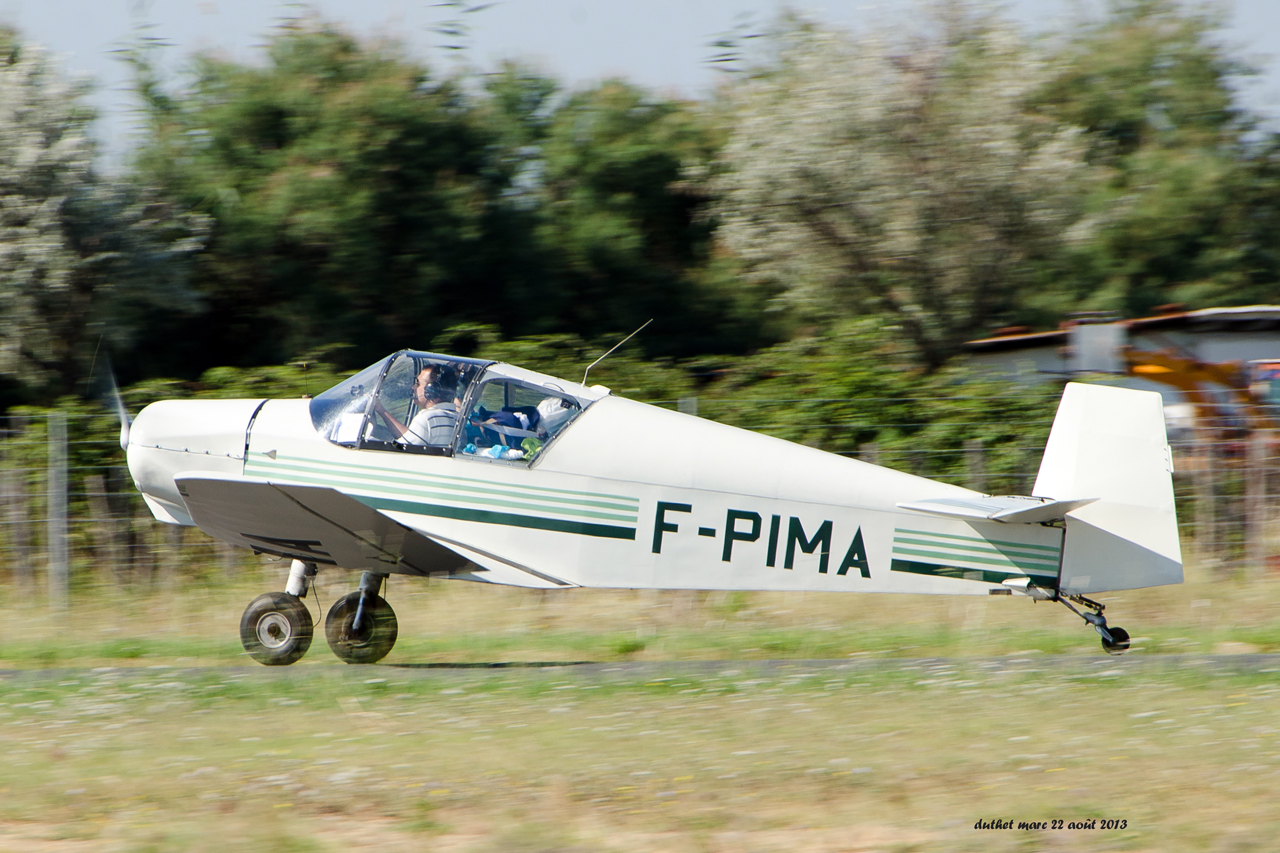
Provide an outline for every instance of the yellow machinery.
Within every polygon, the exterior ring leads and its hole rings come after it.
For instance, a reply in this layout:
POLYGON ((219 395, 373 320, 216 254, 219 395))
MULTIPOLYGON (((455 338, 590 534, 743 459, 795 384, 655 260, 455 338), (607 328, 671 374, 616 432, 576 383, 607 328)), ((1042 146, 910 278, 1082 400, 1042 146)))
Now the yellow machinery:
POLYGON ((1203 362, 1165 350, 1155 352, 1135 350, 1126 346, 1122 352, 1127 371, 1131 375, 1178 388, 1195 408, 1198 428, 1217 432, 1240 419, 1229 415, 1206 387, 1214 385, 1226 388, 1243 416, 1248 430, 1273 429, 1278 425, 1268 412, 1265 397, 1255 392, 1248 365, 1238 361, 1218 363, 1203 362))

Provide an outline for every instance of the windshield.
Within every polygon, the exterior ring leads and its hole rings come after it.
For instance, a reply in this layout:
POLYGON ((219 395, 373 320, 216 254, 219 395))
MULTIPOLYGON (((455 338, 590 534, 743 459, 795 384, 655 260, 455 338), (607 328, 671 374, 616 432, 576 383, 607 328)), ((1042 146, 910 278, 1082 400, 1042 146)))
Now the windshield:
POLYGON ((332 442, 346 446, 393 450, 415 450, 419 452, 450 453, 457 429, 457 411, 471 384, 489 362, 403 350, 369 367, 314 398, 310 406, 313 424, 319 433, 332 442))
POLYGON ((314 426, 321 435, 333 442, 354 447, 360 438, 361 428, 370 399, 380 377, 392 358, 387 358, 365 369, 315 397, 310 404, 310 412, 314 426))

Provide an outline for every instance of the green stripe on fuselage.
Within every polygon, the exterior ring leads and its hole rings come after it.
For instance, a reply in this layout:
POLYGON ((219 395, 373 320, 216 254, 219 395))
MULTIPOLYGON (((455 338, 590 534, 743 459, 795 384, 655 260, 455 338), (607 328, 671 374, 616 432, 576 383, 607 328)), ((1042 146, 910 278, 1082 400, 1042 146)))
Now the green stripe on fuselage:
POLYGON ((980 556, 968 554, 958 554, 941 549, 912 549, 899 547, 895 544, 893 551, 893 555, 904 555, 910 557, 929 557, 947 561, 979 563, 985 565, 1008 565, 1023 569, 1039 569, 1056 574, 1058 567, 1056 562, 1044 561, 1035 561, 1002 557, 997 554, 991 553, 986 556, 980 556))
POLYGON ((593 537, 634 540, 636 535, 636 529, 601 524, 563 520, 489 511, 352 495, 357 500, 371 508, 475 522, 579 534, 593 537))
POLYGON ((1006 546, 1047 552, 1055 556, 1061 551, 1060 546, 1049 546, 1015 542, 1003 540, 990 540, 980 537, 938 533, 913 529, 897 528, 895 532, 895 539, 899 534, 918 535, 949 540, 957 540, 966 542, 983 543, 993 546, 1006 546))
MULTIPOLYGON (((567 506, 557 506, 540 503, 537 499, 515 496, 510 500, 503 500, 498 498, 449 494, 433 490, 434 484, 423 486, 413 486, 411 490, 425 497, 437 497, 465 503, 485 504, 513 509, 538 510, 576 516, 634 523, 638 520, 633 510, 620 509, 624 514, 599 512, 567 506)), ((286 481, 302 484, 406 492, 410 489, 398 488, 389 483, 372 483, 358 474, 354 475, 312 469, 301 466, 281 466, 246 466, 246 474, 251 476, 280 477, 286 481), (339 479, 350 482, 339 483, 339 479)))
MULTIPOLYGON (((955 566, 895 559, 891 561, 891 571, 985 582, 999 584, 1009 578, 1024 577, 1021 573, 981 569, 974 569, 955 566)), ((1034 581, 1047 582, 1050 589, 1056 580, 1056 575, 1040 575, 1027 573, 1026 577, 1034 581)))
POLYGON ((1031 552, 1023 548, 1006 545, 999 547, 988 544, 966 544, 950 542, 940 542, 923 539, 898 536, 894 541, 894 546, 905 545, 924 547, 940 551, 961 552, 974 552, 990 556, 997 555, 1011 559, 1023 559, 1057 564, 1058 553, 1031 552))
POLYGON ((413 480, 406 481, 404 473, 377 466, 307 458, 285 459, 279 456, 276 461, 267 462, 265 458, 252 458, 263 454, 251 454, 245 466, 255 466, 270 470, 289 464, 315 467, 316 472, 344 473, 348 476, 360 476, 351 472, 363 471, 393 482, 414 482, 431 481, 436 487, 478 491, 491 491, 497 488, 509 490, 510 496, 525 499, 568 500, 589 505, 593 499, 614 502, 620 505, 600 504, 621 511, 638 511, 639 499, 634 497, 555 488, 528 486, 513 483, 499 484, 489 480, 463 477, 454 477, 423 472, 413 474, 413 480))

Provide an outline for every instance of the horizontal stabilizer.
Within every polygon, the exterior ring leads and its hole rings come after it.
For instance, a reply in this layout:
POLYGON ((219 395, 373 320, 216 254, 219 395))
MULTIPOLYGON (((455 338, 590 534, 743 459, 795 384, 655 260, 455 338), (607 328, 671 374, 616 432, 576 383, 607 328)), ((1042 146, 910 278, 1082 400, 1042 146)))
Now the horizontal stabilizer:
POLYGON ((1031 583, 1032 577, 1016 577, 1003 580, 1002 585, 1037 600, 1050 600, 1054 595, 1053 591, 1031 583))
POLYGON ((985 520, 1012 523, 1034 524, 1064 520, 1066 513, 1094 502, 1097 498, 1061 500, 1020 496, 989 496, 973 498, 947 498, 898 503, 898 508, 929 514, 966 520, 985 520))

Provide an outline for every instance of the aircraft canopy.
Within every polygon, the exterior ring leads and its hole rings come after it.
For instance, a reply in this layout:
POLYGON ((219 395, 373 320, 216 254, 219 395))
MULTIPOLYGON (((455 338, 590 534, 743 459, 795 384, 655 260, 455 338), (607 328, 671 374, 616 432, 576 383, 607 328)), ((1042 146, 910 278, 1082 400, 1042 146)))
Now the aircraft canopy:
POLYGON ((389 356, 315 397, 309 407, 315 429, 329 441, 349 447, 416 452, 437 455, 460 455, 527 464, 592 402, 609 393, 599 386, 591 388, 507 364, 408 350, 389 356))

